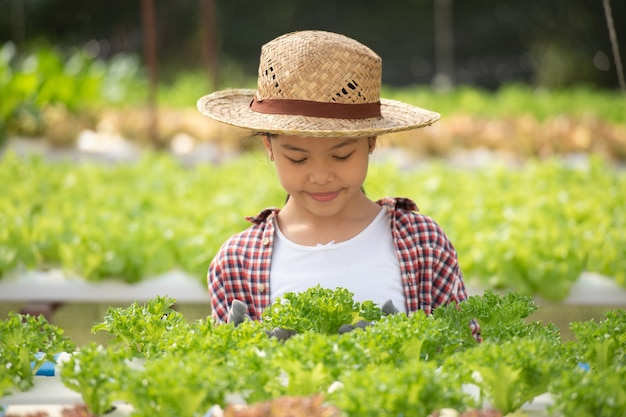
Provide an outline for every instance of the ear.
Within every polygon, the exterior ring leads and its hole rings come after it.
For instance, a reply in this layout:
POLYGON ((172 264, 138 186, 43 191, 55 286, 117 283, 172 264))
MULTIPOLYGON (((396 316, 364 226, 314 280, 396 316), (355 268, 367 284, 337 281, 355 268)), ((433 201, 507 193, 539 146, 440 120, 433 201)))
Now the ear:
POLYGON ((268 153, 268 154, 272 154, 272 149, 271 140, 269 136, 267 135, 263 135, 263 143, 265 148, 268 153))
POLYGON ((375 148, 376 148, 377 138, 376 136, 372 136, 374 137, 369 137, 368 140, 369 153, 372 153, 375 148))

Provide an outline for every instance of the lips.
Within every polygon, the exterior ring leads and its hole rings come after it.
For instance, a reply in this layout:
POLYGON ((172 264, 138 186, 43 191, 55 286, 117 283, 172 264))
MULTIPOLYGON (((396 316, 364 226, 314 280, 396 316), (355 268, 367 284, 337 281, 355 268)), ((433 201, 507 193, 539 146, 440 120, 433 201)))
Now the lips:
POLYGON ((326 192, 324 193, 311 193, 309 194, 313 200, 320 202, 327 202, 332 200, 340 193, 336 192, 326 192))

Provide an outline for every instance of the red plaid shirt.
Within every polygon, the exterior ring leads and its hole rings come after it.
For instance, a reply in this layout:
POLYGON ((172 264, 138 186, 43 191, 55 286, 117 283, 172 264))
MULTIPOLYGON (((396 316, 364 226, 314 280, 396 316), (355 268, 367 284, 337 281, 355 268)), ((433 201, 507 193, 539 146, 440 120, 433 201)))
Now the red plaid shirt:
MULTIPOLYGON (((391 227, 399 262, 406 303, 406 312, 412 312, 420 309, 430 314, 434 308, 453 302, 459 303, 468 298, 458 263, 456 251, 439 225, 430 218, 416 212, 418 208, 414 202, 408 199, 387 197, 377 201, 379 205, 387 207, 391 214, 391 227)), ((267 208, 257 216, 246 218, 254 224, 225 242, 210 265, 208 273, 208 283, 211 299, 213 316, 220 321, 226 321, 230 304, 235 298, 246 304, 249 316, 254 320, 260 320, 263 311, 270 303, 270 268, 275 230, 273 220, 280 210, 276 208, 267 208)), ((470 324, 475 338, 480 341, 480 329, 476 321, 470 324)))

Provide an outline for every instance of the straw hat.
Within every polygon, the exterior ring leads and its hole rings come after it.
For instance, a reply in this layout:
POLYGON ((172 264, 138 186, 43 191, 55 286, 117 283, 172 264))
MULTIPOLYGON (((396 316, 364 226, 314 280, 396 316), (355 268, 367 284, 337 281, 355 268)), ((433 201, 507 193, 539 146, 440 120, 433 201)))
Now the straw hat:
POLYGON ((233 89, 216 92, 198 99, 198 109, 204 115, 221 122, 263 133, 319 137, 365 137, 429 126, 440 118, 440 114, 398 101, 380 98, 382 59, 368 47, 343 35, 320 31, 300 31, 283 35, 264 45, 261 50, 257 90, 247 89, 233 89))

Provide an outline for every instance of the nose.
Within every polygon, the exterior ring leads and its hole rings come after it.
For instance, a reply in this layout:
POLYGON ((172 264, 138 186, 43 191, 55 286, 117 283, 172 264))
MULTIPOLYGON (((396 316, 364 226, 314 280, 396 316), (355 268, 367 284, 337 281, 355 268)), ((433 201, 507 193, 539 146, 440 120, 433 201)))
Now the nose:
POLYGON ((309 181, 314 184, 322 185, 331 182, 334 178, 334 174, 331 168, 327 164, 321 163, 313 167, 309 174, 309 181))

